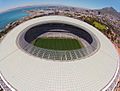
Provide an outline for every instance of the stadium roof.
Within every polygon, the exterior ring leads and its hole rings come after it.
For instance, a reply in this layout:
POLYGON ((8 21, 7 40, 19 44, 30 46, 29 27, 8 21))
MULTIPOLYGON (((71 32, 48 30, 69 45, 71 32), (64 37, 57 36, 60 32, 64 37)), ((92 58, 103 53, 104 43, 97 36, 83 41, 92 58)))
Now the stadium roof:
POLYGON ((113 44, 100 32, 95 28, 88 24, 82 21, 75 19, 62 16, 43 16, 45 17, 36 18, 25 22, 19 25, 9 32, 1 43, 0 46, 0 64, 1 80, 2 78, 7 85, 7 86, 14 90, 23 91, 95 91, 104 90, 112 88, 113 83, 115 84, 116 79, 117 79, 119 68, 119 57, 113 44), (18 47, 17 42, 18 35, 25 29, 29 26, 33 26, 35 23, 39 24, 48 22, 52 22, 51 21, 67 23, 77 26, 81 27, 83 29, 91 32, 96 36, 100 43, 99 49, 94 54, 82 59, 76 59, 76 61, 65 62, 55 61, 47 61, 46 59, 42 59, 29 54, 23 51, 18 47))

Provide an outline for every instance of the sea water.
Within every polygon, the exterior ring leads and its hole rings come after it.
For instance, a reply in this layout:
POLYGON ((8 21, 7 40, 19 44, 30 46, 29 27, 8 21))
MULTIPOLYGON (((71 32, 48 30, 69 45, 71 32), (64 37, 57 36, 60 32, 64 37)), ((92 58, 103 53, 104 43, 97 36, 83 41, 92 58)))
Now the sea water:
POLYGON ((1 13, 0 14, 0 31, 3 31, 6 25, 17 20, 21 19, 23 17, 28 16, 28 13, 24 12, 27 10, 38 9, 44 9, 48 8, 44 6, 45 7, 39 6, 31 6, 27 7, 18 8, 11 10, 1 13))

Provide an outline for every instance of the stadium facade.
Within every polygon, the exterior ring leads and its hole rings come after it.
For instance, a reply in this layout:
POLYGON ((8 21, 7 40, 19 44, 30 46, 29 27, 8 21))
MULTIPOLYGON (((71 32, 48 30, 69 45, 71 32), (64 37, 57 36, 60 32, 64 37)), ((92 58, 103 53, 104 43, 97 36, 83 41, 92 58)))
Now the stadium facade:
POLYGON ((32 19, 21 24, 16 27, 6 35, 6 37, 2 41, 0 45, 0 83, 1 88, 5 90, 6 91, 112 91, 115 87, 118 81, 120 71, 119 56, 113 44, 99 31, 95 28, 88 24, 82 21, 75 19, 67 17, 61 16, 45 16, 38 18, 32 19), (34 40, 34 39, 41 37, 57 37, 74 38, 80 41, 81 41, 84 46, 84 47, 79 49, 65 50, 57 50, 41 48, 36 46, 30 43, 34 40))

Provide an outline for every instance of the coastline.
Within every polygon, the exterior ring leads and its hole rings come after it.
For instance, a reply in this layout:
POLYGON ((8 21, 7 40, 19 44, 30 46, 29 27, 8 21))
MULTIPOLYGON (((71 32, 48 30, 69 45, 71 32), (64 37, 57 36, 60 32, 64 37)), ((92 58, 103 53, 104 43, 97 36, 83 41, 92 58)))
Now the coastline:
MULTIPOLYGON (((98 13, 97 11, 80 8, 82 9, 80 11, 78 7, 78 10, 75 8, 65 7, 64 9, 64 6, 60 6, 62 7, 58 6, 57 7, 55 6, 51 8, 49 7, 48 6, 47 10, 41 9, 43 10, 37 9, 27 10, 23 11, 25 12, 29 15, 27 16, 25 16, 20 19, 17 20, 13 22, 7 24, 3 32, 2 30, 0 33, 0 42, 8 32, 15 27, 20 24, 31 19, 44 16, 57 15, 65 16, 74 18, 80 20, 84 21, 95 27, 96 26, 92 24, 90 20, 89 22, 88 19, 90 19, 100 22, 102 24, 107 25, 108 22, 108 26, 112 21, 114 23, 112 19, 110 23, 109 22, 108 18, 114 18, 112 17, 104 18, 107 16, 96 14, 98 13)), ((115 46, 117 46, 116 49, 117 49, 119 54, 120 54, 119 41, 120 41, 119 38, 119 34, 118 34, 114 31, 118 28, 113 25, 111 25, 109 26, 111 27, 107 26, 107 29, 104 31, 99 30, 107 37, 108 37, 115 46), (116 28, 111 28, 114 27, 116 28)), ((31 7, 29 6, 24 6, 23 7, 19 7, 12 9, 9 10, 13 10, 25 7, 31 7)), ((118 21, 117 23, 119 23, 118 21)))

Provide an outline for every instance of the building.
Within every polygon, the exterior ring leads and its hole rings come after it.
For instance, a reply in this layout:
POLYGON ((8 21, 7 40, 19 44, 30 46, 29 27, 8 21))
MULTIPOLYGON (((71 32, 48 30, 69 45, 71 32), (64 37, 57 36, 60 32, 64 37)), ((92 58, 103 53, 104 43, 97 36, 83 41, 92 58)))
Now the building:
POLYGON ((45 16, 43 17, 36 18, 25 22, 19 25, 9 32, 1 43, 0 46, 0 80, 1 88, 5 90, 6 91, 112 91, 115 87, 118 81, 120 71, 119 56, 113 44, 100 32, 97 29, 90 25, 82 21, 75 19, 62 16, 45 16), (60 37, 60 36, 68 38, 74 38, 81 41, 84 45, 84 48, 68 50, 54 50, 37 47, 30 43, 35 39, 41 36, 51 36, 60 37))

